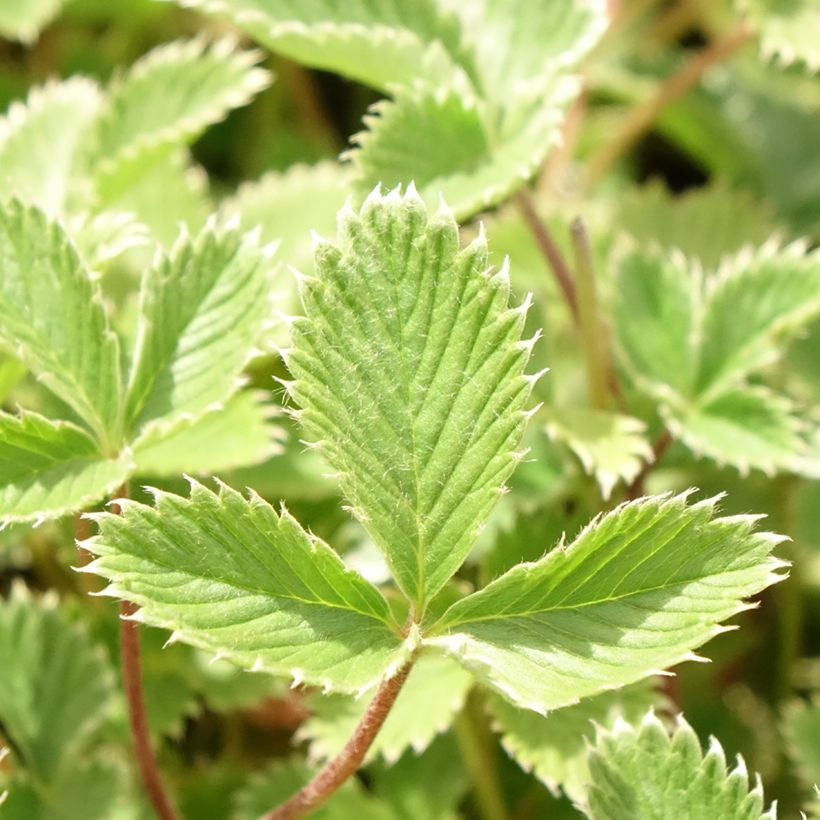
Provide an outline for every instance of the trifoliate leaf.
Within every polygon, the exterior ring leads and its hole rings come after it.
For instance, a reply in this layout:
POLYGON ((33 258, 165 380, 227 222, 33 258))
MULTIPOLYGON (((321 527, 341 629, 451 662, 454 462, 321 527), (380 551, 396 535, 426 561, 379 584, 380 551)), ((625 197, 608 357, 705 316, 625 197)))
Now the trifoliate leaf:
POLYGON ((820 784, 820 698, 815 697, 812 701, 791 701, 784 710, 782 727, 785 738, 785 748, 804 784, 809 787, 820 784))
POLYGON ((125 500, 122 515, 95 514, 101 533, 82 544, 99 558, 82 569, 110 579, 108 593, 140 605, 136 620, 175 631, 173 638, 213 652, 245 668, 291 676, 296 680, 348 692, 371 688, 412 650, 410 638, 403 644, 385 601, 375 588, 347 568, 327 545, 305 532, 285 510, 280 514, 256 495, 248 500, 222 484, 216 494, 193 481, 190 499, 154 490, 156 505, 152 507, 125 500))
POLYGON ((0 122, 0 194, 3 198, 14 196, 38 206, 52 217, 61 214, 75 188, 75 178, 80 170, 79 152, 102 103, 102 97, 96 82, 78 77, 61 82, 49 82, 32 90, 25 102, 13 102, 0 122))
POLYGON ((0 522, 6 523, 39 520, 56 517, 88 506, 112 492, 125 481, 133 467, 131 453, 125 449, 117 458, 107 459, 101 454, 97 445, 88 433, 70 422, 53 421, 33 412, 22 412, 16 416, 0 412, 0 522))
POLYGON ((465 81, 448 85, 419 83, 396 91, 393 99, 378 102, 364 119, 367 129, 352 138, 358 147, 348 153, 355 166, 354 183, 361 192, 369 191, 377 184, 394 185, 413 179, 422 197, 432 208, 442 195, 459 219, 465 219, 504 200, 536 172, 547 153, 559 140, 563 111, 576 93, 576 83, 565 77, 559 77, 554 82, 544 83, 537 101, 513 105, 500 126, 490 128, 490 112, 486 103, 465 88, 465 81))
POLYGON ((812 0, 741 0, 738 4, 747 14, 749 20, 758 33, 764 58, 775 60, 780 66, 787 66, 797 62, 802 62, 813 72, 820 71, 820 7, 812 0))
POLYGON ((674 195, 661 184, 649 184, 639 188, 628 189, 618 196, 613 209, 612 219, 614 228, 627 233, 640 245, 646 246, 655 243, 668 251, 677 249, 689 259, 698 259, 704 267, 715 268, 725 256, 736 254, 747 245, 759 246, 768 240, 774 229, 773 219, 764 203, 747 191, 734 189, 718 184, 692 190, 680 195, 674 195))
POLYGON ((797 413, 791 401, 760 385, 735 388, 708 402, 676 410, 664 407, 662 413, 671 432, 697 455, 711 458, 720 464, 728 464, 736 467, 743 476, 751 469, 758 469, 771 475, 781 470, 800 474, 810 470, 807 426, 797 413))
POLYGON ((99 190, 106 200, 112 200, 133 182, 155 161, 166 155, 173 147, 190 143, 209 125, 219 121, 232 109, 244 105, 271 82, 269 72, 255 66, 260 56, 257 52, 239 52, 234 41, 227 39, 211 43, 202 38, 163 45, 155 49, 134 65, 129 72, 113 83, 105 106, 97 123, 92 163, 99 190))
POLYGON ((20 586, 8 600, 0 601, 0 722, 11 743, 18 763, 37 784, 51 784, 63 773, 72 772, 90 734, 104 719, 111 692, 111 674, 102 652, 79 627, 68 623, 56 607, 56 598, 34 600, 20 586))
POLYGON ((543 712, 577 702, 581 698, 630 683, 693 657, 692 651, 725 629, 718 624, 750 606, 745 600, 783 577, 776 572, 785 565, 769 554, 782 537, 767 533, 752 533, 753 516, 713 518, 716 498, 687 506, 685 495, 646 498, 623 504, 590 524, 569 546, 559 546, 538 562, 518 565, 483 589, 453 604, 425 639, 458 659, 480 679, 516 705, 543 712))
POLYGON ((712 738, 707 753, 703 753, 696 734, 681 716, 671 737, 653 713, 649 711, 637 729, 620 719, 611 732, 600 731, 596 745, 590 753, 589 764, 592 780, 584 813, 593 820, 621 820, 627 817, 637 820, 664 817, 686 820, 700 820, 705 817, 738 820, 775 820, 775 806, 764 812, 764 798, 759 779, 751 790, 744 760, 738 756, 735 769, 728 771, 725 755, 718 741, 712 738))
MULTIPOLYGON (((406 683, 369 751, 367 759, 372 760, 381 755, 388 764, 394 764, 409 747, 417 754, 422 753, 436 736, 448 729, 455 715, 462 707, 467 694, 473 683, 473 677, 454 661, 436 652, 428 652, 420 656, 411 670, 406 683)), ((339 695, 333 696, 315 695, 306 704, 312 714, 297 732, 297 739, 309 741, 309 758, 315 762, 324 761, 339 753, 351 736, 368 705, 368 698, 355 699, 339 695)))
POLYGON ((315 0, 309 4, 298 0, 176 0, 179 5, 200 10, 227 19, 271 50, 310 66, 336 72, 369 85, 386 90, 397 83, 408 83, 421 76, 435 82, 448 76, 455 62, 467 59, 461 48, 459 29, 455 20, 443 14, 434 0, 414 0, 410 3, 393 0, 315 0))
POLYGON ((63 0, 5 0, 0 6, 0 36, 21 41, 25 43, 30 43, 36 39, 41 31, 58 13, 63 4, 63 0))
POLYGON ((265 322, 271 319, 272 308, 269 299, 268 254, 260 251, 254 240, 235 231, 206 229, 195 240, 182 235, 168 256, 164 256, 146 271, 140 293, 139 315, 134 363, 128 382, 127 417, 138 429, 152 423, 170 431, 182 420, 195 421, 222 404, 240 387, 239 374, 253 354, 265 322))
MULTIPOLYGON (((253 776, 244 788, 236 795, 231 820, 255 820, 290 797, 308 782, 315 773, 304 762, 277 762, 267 772, 253 776)), ((328 800, 310 815, 315 820, 399 820, 387 804, 367 792, 358 780, 350 777, 335 791, 328 800)))
POLYGON ((113 449, 118 443, 122 394, 118 339, 110 328, 99 288, 82 264, 74 247, 60 227, 48 221, 42 211, 13 200, 0 206, 0 256, 3 260, 3 274, 0 278, 0 344, 26 365, 45 386, 71 407, 92 428, 104 452, 113 449))
POLYGON ((700 365, 696 383, 699 395, 707 391, 718 391, 777 358, 783 346, 783 340, 820 313, 820 250, 807 253, 804 243, 795 243, 780 250, 775 244, 763 247, 754 253, 742 253, 725 263, 708 284, 700 333, 701 345, 700 365))
POLYGON ((259 463, 282 451, 283 428, 270 421, 279 411, 263 401, 263 393, 242 391, 227 401, 224 407, 210 411, 193 424, 184 422, 167 433, 161 428, 151 428, 133 444, 136 472, 142 475, 163 476, 177 476, 181 474, 212 474, 259 463))
POLYGON ((611 692, 607 692, 551 712, 545 718, 526 710, 518 709, 499 696, 493 695, 489 698, 488 705, 494 720, 494 728, 501 733, 501 744, 510 756, 527 772, 531 772, 555 793, 560 789, 574 801, 582 800, 589 777, 587 758, 588 744, 595 738, 595 724, 610 730, 618 716, 629 722, 639 720, 658 699, 652 679, 611 692))
POLYGON ((628 484, 637 476, 644 464, 653 460, 653 451, 645 435, 645 424, 639 420, 629 416, 582 408, 563 409, 549 408, 546 428, 547 434, 554 440, 566 444, 578 457, 587 473, 594 475, 600 487, 603 498, 608 499, 618 481, 623 480, 628 484))
POLYGON ((462 563, 515 464, 533 378, 523 375, 531 345, 520 341, 526 307, 509 308, 509 281, 506 269, 496 272, 488 266, 484 236, 459 251, 457 225, 448 209, 430 215, 413 191, 402 197, 397 190, 385 196, 374 191, 358 214, 348 210, 341 215, 338 247, 323 241, 316 251, 317 277, 306 280, 301 290, 307 318, 295 321, 288 365, 297 380, 288 389, 302 408, 299 414, 306 431, 332 465, 352 509, 385 553, 397 582, 416 605, 418 613, 462 563))

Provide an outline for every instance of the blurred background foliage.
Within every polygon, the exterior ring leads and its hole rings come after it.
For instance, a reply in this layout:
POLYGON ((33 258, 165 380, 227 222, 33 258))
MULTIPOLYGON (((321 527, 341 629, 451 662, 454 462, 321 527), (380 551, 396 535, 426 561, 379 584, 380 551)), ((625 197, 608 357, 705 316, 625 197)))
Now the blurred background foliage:
MULTIPOLYGON (((728 2, 699 0, 627 0, 612 4, 615 22, 583 67, 584 92, 566 117, 563 146, 552 152, 536 181, 533 199, 567 255, 569 218, 581 213, 590 227, 604 295, 614 287, 609 255, 623 232, 644 245, 679 248, 708 268, 748 243, 761 244, 771 235, 820 243, 820 80, 800 61, 784 67, 762 58, 753 39, 714 65, 678 99, 666 100, 624 149, 608 157, 613 135, 662 84, 735 24, 738 13, 728 2)), ((660 684, 660 702, 682 710, 702 738, 716 734, 730 755, 740 752, 787 818, 808 804, 820 767, 820 482, 791 474, 767 475, 697 458, 677 441, 644 482, 650 493, 696 485, 705 496, 727 490, 726 512, 765 512, 768 528, 793 537, 784 552, 794 563, 791 579, 764 594, 761 606, 737 619, 742 629, 715 640, 706 650, 713 663, 685 665, 660 684)), ((149 711, 162 765, 186 817, 199 818, 245 817, 304 776, 301 764, 288 764, 293 735, 310 715, 310 697, 267 679, 239 672, 184 645, 162 649, 165 635, 143 629, 149 711), (266 769, 274 758, 283 769, 275 787, 247 776, 266 769)), ((357 83, 265 53, 262 64, 276 75, 276 82, 210 128, 191 147, 192 162, 206 173, 198 207, 209 211, 244 182, 300 164, 336 159, 380 93, 357 83)), ((0 110, 51 78, 83 74, 105 83, 152 48, 177 38, 232 31, 229 25, 153 0, 70 0, 63 5, 43 3, 45 24, 38 36, 0 39, 0 110)), ((71 749, 85 760, 71 775, 106 784, 92 767, 127 770, 128 727, 115 684, 116 626, 113 604, 83 594, 89 581, 69 570, 77 560, 71 520, 31 528, 20 525, 0 532, 0 584, 5 594, 21 583, 32 591, 60 593, 59 617, 45 608, 46 627, 103 648, 105 721, 89 728, 71 749)), ((542 425, 532 424, 527 440, 533 455, 514 475, 511 494, 502 500, 462 576, 465 584, 491 579, 515 561, 537 557, 564 532, 571 537, 591 516, 624 497, 622 486, 606 501, 555 424, 548 438, 542 425)), ((298 519, 345 553, 350 563, 376 582, 385 579, 381 559, 361 528, 341 510, 334 485, 285 418, 276 420, 288 433, 283 453, 222 475, 235 487, 251 486, 271 500, 285 499, 298 519)), ((548 329, 536 357, 553 371, 539 386, 549 407, 570 407, 584 391, 580 344, 536 243, 517 209, 505 206, 482 216, 497 263, 510 254, 514 287, 536 293, 531 323, 548 329)), ((476 810, 464 802, 465 780, 448 731, 418 759, 410 752, 399 763, 421 784, 430 772, 441 793, 418 794, 379 761, 344 799, 363 817, 450 817, 457 807, 471 817, 476 810), (383 815, 369 803, 371 793, 385 798, 393 814, 383 815)), ((261 220, 270 239, 282 235, 293 263, 302 264, 308 245, 304 214, 316 219, 315 228, 331 233, 337 198, 323 202, 298 185, 274 216, 264 202, 243 212, 243 222, 261 220)), ((820 321, 814 321, 788 349, 785 359, 765 372, 766 383, 780 386, 801 401, 810 422, 820 410, 820 321)), ((493 751, 510 816, 516 818, 576 816, 569 801, 527 775, 500 748, 493 751)), ((132 773, 123 775, 133 786, 97 796, 103 811, 43 817, 147 817, 132 773)), ((45 401, 8 362, 2 362, 0 381, 6 409, 45 401)), ((126 270, 106 283, 125 323, 139 257, 132 257, 126 270)), ((269 392, 273 375, 287 375, 276 354, 255 359, 250 372, 252 385, 269 392)), ((630 394, 629 405, 649 426, 648 442, 661 428, 655 410, 630 394)), ((6 32, 19 2, 0 0, 0 32, 6 32)), ((183 481, 164 477, 161 486, 183 490, 183 481)), ((60 676, 62 659, 43 650, 60 676)))

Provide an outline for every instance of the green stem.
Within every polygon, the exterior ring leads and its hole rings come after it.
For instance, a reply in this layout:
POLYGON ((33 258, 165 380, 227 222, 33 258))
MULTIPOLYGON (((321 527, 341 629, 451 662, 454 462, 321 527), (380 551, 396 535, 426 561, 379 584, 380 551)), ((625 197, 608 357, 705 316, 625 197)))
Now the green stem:
POLYGON ((455 732, 460 751, 469 774, 474 792, 474 803, 477 811, 482 820, 507 820, 508 814, 503 795, 496 762, 497 747, 492 736, 483 703, 477 691, 473 690, 469 696, 463 710, 455 721, 455 732))

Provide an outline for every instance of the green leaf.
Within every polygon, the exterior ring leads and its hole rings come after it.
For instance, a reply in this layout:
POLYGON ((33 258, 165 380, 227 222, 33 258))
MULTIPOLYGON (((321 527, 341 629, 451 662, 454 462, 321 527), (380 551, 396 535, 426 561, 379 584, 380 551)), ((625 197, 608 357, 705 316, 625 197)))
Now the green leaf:
POLYGON ((767 245, 752 253, 742 253, 725 263, 708 286, 702 322, 699 332, 702 341, 697 387, 699 393, 720 391, 777 358, 783 347, 783 340, 820 313, 820 251, 806 252, 805 243, 794 243, 782 249, 775 244, 767 245))
POLYGON ((612 222, 616 230, 628 233, 638 245, 647 246, 656 243, 666 250, 679 249, 689 260, 697 258, 707 269, 717 267, 725 256, 736 254, 747 245, 762 245, 772 235, 774 228, 773 218, 766 205, 746 190, 730 188, 722 184, 715 184, 674 195, 661 184, 649 184, 639 188, 630 188, 619 195, 613 204, 612 222))
POLYGON ((16 359, 8 356, 0 355, 0 406, 5 401, 11 392, 26 374, 26 369, 24 365, 16 359))
POLYGON ((797 62, 804 62, 811 72, 820 72, 820 7, 812 0, 741 0, 737 3, 747 14, 750 22, 758 30, 761 43, 761 50, 765 58, 775 60, 780 66, 788 66, 797 62))
MULTIPOLYGON (((290 797, 308 782, 315 773, 302 762, 280 762, 275 763, 265 774, 256 774, 236 796, 231 820, 255 820, 290 797)), ((349 778, 337 789, 326 802, 311 814, 312 820, 399 820, 387 804, 369 794, 357 779, 349 778)))
POLYGON ((658 699, 654 689, 654 681, 650 679, 634 685, 583 700, 578 704, 561 708, 542 718, 527 710, 518 709, 497 695, 490 696, 489 705, 494 727, 501 735, 501 744, 510 756, 527 772, 531 772, 556 795, 559 788, 576 803, 583 798, 589 778, 587 759, 588 746, 595 738, 595 725, 610 730, 618 716, 629 722, 639 720, 658 699))
POLYGON ((639 420, 629 416, 582 408, 563 409, 549 408, 546 433, 554 440, 566 444, 578 457, 587 473, 594 475, 600 487, 603 498, 608 499, 618 481, 622 480, 629 484, 639 473, 644 464, 653 461, 653 451, 645 436, 645 425, 639 420))
POLYGON ((44 385, 73 409, 91 427, 105 452, 117 446, 122 395, 118 340, 109 325, 100 290, 80 261, 76 250, 59 225, 49 222, 43 212, 13 200, 0 206, 0 256, 3 260, 3 275, 0 279, 0 345, 24 363, 44 385))
POLYGON ((282 452, 281 442, 285 434, 284 430, 269 421, 278 413, 277 409, 263 401, 264 394, 260 392, 241 391, 226 402, 224 407, 207 413, 195 423, 183 423, 169 432, 157 427, 151 428, 133 444, 137 474, 174 477, 183 474, 212 474, 259 463, 282 452))
POLYGON ((98 188, 104 199, 111 200, 139 178, 152 163, 166 156, 173 147, 191 143, 207 126, 219 121, 232 109, 246 104, 260 91, 270 84, 271 74, 255 65, 261 56, 253 51, 237 51, 235 41, 227 39, 209 43, 204 37, 167 44, 154 49, 112 84, 106 104, 97 123, 92 161, 98 188))
POLYGON ((76 178, 80 170, 79 153, 102 104, 102 96, 96 83, 88 79, 77 77, 61 82, 49 82, 32 90, 25 102, 13 102, 0 122, 0 197, 16 196, 39 207, 54 217, 63 212, 71 195, 77 193, 76 178))
POLYGON ((146 226, 136 220, 133 213, 108 210, 94 216, 89 213, 82 213, 68 221, 68 231, 74 240, 79 254, 89 271, 100 272, 112 261, 132 249, 146 246, 150 240, 150 234, 146 226))
POLYGON ((64 0, 4 0, 0 7, 0 36, 9 39, 14 39, 27 43, 35 41, 41 31, 59 12, 64 0))
POLYGON ((527 306, 509 309, 509 279, 506 269, 495 272, 488 266, 484 236, 459 251, 457 225, 446 207, 430 216, 413 190, 403 197, 396 191, 384 196, 374 191, 358 214, 349 209, 340 216, 339 246, 322 241, 316 251, 317 277, 306 280, 301 288, 306 318, 295 321, 288 364, 297 381, 287 387, 300 406, 299 416, 306 431, 338 473, 340 484, 354 511, 383 551, 399 585, 416 603, 418 614, 462 563, 515 464, 533 378, 523 375, 531 345, 520 341, 527 306))
POLYGON ((448 77, 455 61, 466 61, 460 42, 460 32, 455 20, 443 14, 434 0, 414 0, 410 3, 393 0, 317 0, 308 4, 298 0, 175 0, 181 5, 231 20, 234 24, 271 50, 309 66, 336 72, 380 89, 387 90, 395 84, 411 82, 421 76, 433 81, 448 77))
MULTIPOLYGON (((388 764, 393 764, 410 748, 417 754, 423 753, 437 735, 447 730, 456 714, 462 707, 467 694, 473 683, 473 677, 456 662, 437 652, 429 652, 421 655, 413 666, 407 681, 368 753, 366 760, 371 761, 381 755, 388 764)), ((325 696, 316 694, 306 704, 312 714, 297 732, 297 739, 309 741, 309 758, 314 762, 324 761, 337 755, 349 739, 368 705, 367 698, 355 699, 343 696, 325 696)))
POLYGON ((84 430, 68 422, 50 420, 36 413, 22 411, 16 416, 0 412, 0 522, 7 523, 48 519, 83 509, 111 493, 125 481, 133 467, 132 454, 126 449, 115 459, 106 459, 100 452, 96 443, 84 430))
POLYGON ((499 127, 489 127, 490 113, 487 103, 470 91, 466 79, 448 84, 420 84, 395 90, 394 99, 379 101, 365 118, 367 129, 351 139, 358 147, 347 154, 355 166, 354 183, 360 192, 367 192, 380 182, 389 187, 412 180, 430 208, 443 196, 459 219, 464 219, 503 201, 537 171, 548 151, 559 142, 563 112, 577 91, 576 83, 565 77, 558 77, 554 82, 544 83, 537 101, 513 106, 499 127))
POLYGON ((182 419, 193 422, 222 404, 241 386, 240 373, 253 354, 266 322, 270 320, 268 265, 270 249, 259 249, 253 237, 240 235, 237 231, 208 228, 194 239, 182 236, 168 255, 163 257, 146 271, 140 293, 139 313, 134 361, 128 383, 127 418, 138 429, 152 424, 170 432, 182 419))
POLYGON ((19 763, 36 783, 47 786, 63 774, 74 770, 77 755, 81 754, 91 734, 105 717, 111 693, 111 674, 101 649, 94 645, 83 630, 67 622, 57 608, 55 596, 34 601, 21 587, 17 587, 10 598, 0 602, 0 719, 19 763))
POLYGON ((589 765, 592 777, 586 813, 593 820, 620 820, 627 817, 637 820, 666 817, 682 820, 699 820, 706 817, 736 820, 775 820, 775 809, 764 812, 764 801, 760 779, 751 791, 744 761, 738 755, 736 767, 728 772, 724 752, 717 740, 711 738, 709 750, 704 756, 696 734, 681 716, 671 737, 653 713, 649 711, 637 730, 622 720, 617 722, 612 732, 600 732, 596 745, 590 753, 589 765))
POLYGON ((175 631, 172 638, 208 650, 243 667, 283 675, 331 690, 348 691, 367 690, 398 666, 412 648, 412 637, 403 646, 384 599, 374 587, 349 570, 326 544, 305 532, 285 510, 280 514, 255 494, 249 500, 222 484, 216 494, 192 480, 190 499, 154 490, 156 505, 151 507, 125 500, 122 515, 93 514, 100 527, 100 534, 82 544, 99 558, 83 568, 112 581, 106 592, 141 606, 135 620, 175 631))
POLYGON ((807 425, 800 417, 791 401, 760 385, 736 388, 710 401, 677 411, 662 407, 662 413, 671 432, 697 455, 711 458, 721 465, 728 464, 737 468, 743 476, 751 469, 758 469, 771 476, 780 470, 800 474, 811 470, 809 445, 806 437, 807 425))
POLYGON ((560 545, 540 561, 515 567, 483 589, 452 605, 425 641, 456 657, 482 681, 516 705, 543 713, 594 694, 636 681, 694 656, 691 651, 726 629, 718 624, 750 606, 743 601, 783 577, 776 573, 785 564, 769 555, 774 545, 784 539, 770 533, 752 533, 753 516, 713 518, 716 498, 687 506, 685 495, 646 498, 624 504, 592 522, 569 546, 560 545))
POLYGON ((816 695, 810 702, 796 700, 789 702, 784 710, 782 726, 785 739, 785 748, 804 784, 809 787, 820 784, 820 699, 816 695))

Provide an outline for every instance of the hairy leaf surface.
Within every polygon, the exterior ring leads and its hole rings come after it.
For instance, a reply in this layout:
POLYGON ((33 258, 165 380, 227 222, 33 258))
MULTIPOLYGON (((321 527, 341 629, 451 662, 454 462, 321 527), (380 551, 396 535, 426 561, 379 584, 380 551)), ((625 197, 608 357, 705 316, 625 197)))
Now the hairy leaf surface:
POLYGON ((218 654, 246 668, 280 674, 341 691, 355 691, 372 686, 406 654, 384 599, 374 587, 349 570, 327 545, 305 532, 285 510, 280 514, 256 495, 249 500, 222 484, 216 494, 193 481, 190 499, 155 491, 155 507, 125 501, 122 515, 98 514, 100 534, 82 544, 99 558, 85 568, 111 580, 108 593, 139 605, 139 621, 173 630, 175 638, 218 654))
POLYGON ((744 760, 738 756, 736 767, 729 772, 722 746, 712 737, 708 751, 704 756, 696 734, 680 716, 671 737, 653 713, 649 711, 637 729, 620 719, 611 732, 600 732, 596 745, 590 753, 589 764, 592 777, 585 814, 593 820, 621 820, 626 817, 644 820, 660 817, 674 817, 683 820, 698 820, 705 817, 738 820, 775 820, 775 807, 764 812, 764 799, 760 781, 751 790, 744 760))
POLYGON ((25 364, 43 384, 76 412, 95 433, 101 446, 107 449, 117 442, 120 425, 121 383, 118 340, 109 325, 100 290, 80 261, 76 250, 59 225, 49 222, 42 211, 11 200, 0 207, 0 257, 4 261, 0 283, 0 344, 25 364))
POLYGON ((457 226, 449 209, 430 215, 413 191, 402 197, 395 191, 385 196, 373 192, 358 214, 350 210, 341 215, 338 247, 325 241, 316 248, 317 277, 306 280, 301 291, 307 318, 295 322, 289 364, 296 380, 288 389, 302 408, 299 415, 306 431, 330 462, 353 509, 385 553, 397 582, 420 609, 460 566, 515 463, 532 379, 524 375, 530 345, 519 342, 526 310, 509 308, 509 282, 506 270, 495 272, 488 266, 484 236, 459 251, 457 226))
POLYGON ((0 412, 0 522, 30 521, 57 517, 92 504, 114 490, 124 482, 133 466, 130 452, 126 450, 116 459, 106 459, 88 433, 70 422, 53 421, 33 412, 22 412, 16 416, 0 412))
POLYGON ((434 629, 440 636, 427 639, 457 658, 480 679, 516 705, 542 712, 577 702, 580 698, 630 683, 692 657, 692 651, 723 630, 718 624, 749 606, 744 601, 780 578, 775 572, 784 565, 769 554, 782 537, 751 531, 754 517, 713 518, 715 498, 688 506, 685 495, 651 497, 623 504, 590 524, 569 546, 559 546, 538 562, 518 565, 483 589, 452 605, 434 629))

